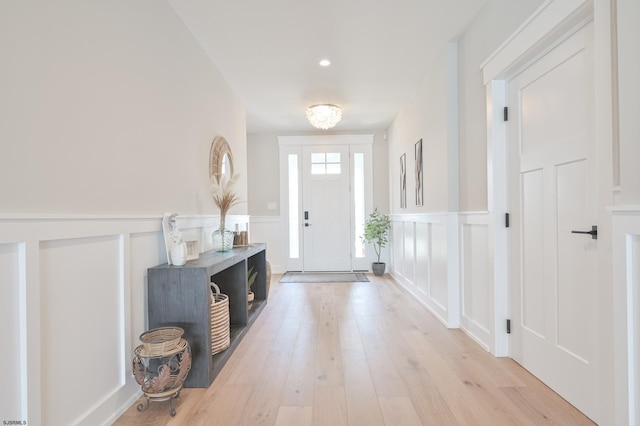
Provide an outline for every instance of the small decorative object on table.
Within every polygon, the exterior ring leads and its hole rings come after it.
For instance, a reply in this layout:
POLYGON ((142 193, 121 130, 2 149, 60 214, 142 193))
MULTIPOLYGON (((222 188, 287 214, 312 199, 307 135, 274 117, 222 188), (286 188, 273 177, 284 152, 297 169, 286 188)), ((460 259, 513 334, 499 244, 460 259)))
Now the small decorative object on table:
POLYGON ((186 264, 187 258, 187 248, 186 243, 182 240, 180 232, 176 235, 172 235, 171 257, 171 261, 174 265, 178 266, 182 266, 186 264))
POLYGON ((187 261, 191 260, 195 260, 199 258, 199 241, 197 240, 185 240, 184 242, 186 246, 186 250, 187 254, 186 259, 187 261))
POLYGON ((212 241, 214 250, 219 251, 228 251, 232 249, 234 240, 234 233, 230 230, 226 229, 225 224, 226 216, 230 208, 240 202, 240 201, 232 189, 237 179, 237 174, 228 179, 222 179, 220 182, 216 176, 211 176, 211 191, 214 201, 220 210, 220 227, 212 235, 212 241))
POLYGON ((177 327, 162 327, 145 332, 140 337, 140 341, 144 343, 134 350, 133 367, 133 374, 138 384, 140 384, 147 400, 146 404, 138 404, 137 410, 143 412, 148 408, 150 401, 169 401, 170 412, 171 416, 175 416, 176 412, 171 400, 178 397, 191 366, 191 352, 188 342, 181 337, 185 331, 177 327))
POLYGON ((167 256, 167 261, 169 265, 183 266, 187 260, 187 248, 183 240, 177 224, 177 213, 164 213, 162 224, 167 256))

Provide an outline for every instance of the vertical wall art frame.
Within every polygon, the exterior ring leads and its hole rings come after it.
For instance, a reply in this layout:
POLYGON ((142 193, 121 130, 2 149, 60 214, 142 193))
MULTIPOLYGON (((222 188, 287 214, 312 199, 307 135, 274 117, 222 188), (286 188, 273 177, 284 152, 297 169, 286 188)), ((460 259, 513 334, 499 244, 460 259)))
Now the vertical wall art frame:
POLYGON ((422 139, 415 143, 415 176, 416 180, 415 184, 416 192, 416 206, 423 206, 423 156, 422 139))
POLYGON ((400 208, 404 209, 407 207, 406 194, 406 153, 401 155, 400 160, 400 208))

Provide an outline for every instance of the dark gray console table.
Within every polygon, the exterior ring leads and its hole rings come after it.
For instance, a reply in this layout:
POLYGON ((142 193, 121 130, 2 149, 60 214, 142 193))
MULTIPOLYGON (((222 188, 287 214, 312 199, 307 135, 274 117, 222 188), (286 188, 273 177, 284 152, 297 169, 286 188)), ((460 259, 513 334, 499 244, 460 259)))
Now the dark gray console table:
POLYGON ((183 328, 185 332, 183 336, 191 346, 192 354, 192 366, 185 383, 185 387, 209 387, 257 316, 265 306, 267 298, 266 273, 266 246, 263 242, 248 246, 236 248, 228 252, 219 252, 211 251, 200 254, 199 259, 190 261, 184 266, 161 265, 148 269, 148 313, 149 329, 167 326, 177 326, 183 328), (228 295, 231 327, 231 346, 222 352, 212 356, 211 348, 210 284, 212 281, 218 285, 222 293, 228 295), (255 297, 251 311, 248 309, 247 290, 247 273, 250 267, 258 274, 252 287, 255 297))

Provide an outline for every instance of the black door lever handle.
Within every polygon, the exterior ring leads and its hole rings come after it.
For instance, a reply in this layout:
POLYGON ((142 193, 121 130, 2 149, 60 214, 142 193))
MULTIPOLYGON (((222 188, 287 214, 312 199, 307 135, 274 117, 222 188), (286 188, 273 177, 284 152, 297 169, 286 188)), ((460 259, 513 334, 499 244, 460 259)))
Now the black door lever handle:
POLYGON ((571 233, 578 234, 588 234, 592 236, 592 239, 597 239, 598 232, 597 227, 597 226, 593 225, 591 231, 571 231, 571 233))

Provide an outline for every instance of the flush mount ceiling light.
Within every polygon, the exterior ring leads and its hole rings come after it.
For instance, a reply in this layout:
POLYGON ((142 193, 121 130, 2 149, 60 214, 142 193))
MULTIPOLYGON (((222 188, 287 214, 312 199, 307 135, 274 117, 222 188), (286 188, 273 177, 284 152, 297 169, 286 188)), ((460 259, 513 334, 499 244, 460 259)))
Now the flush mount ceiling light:
POLYGON ((317 104, 307 108, 306 115, 310 123, 315 127, 321 129, 328 129, 334 127, 341 119, 342 112, 340 107, 332 104, 317 104))
POLYGON ((326 59, 322 59, 319 63, 319 65, 323 67, 327 67, 332 64, 331 63, 330 60, 326 59))

